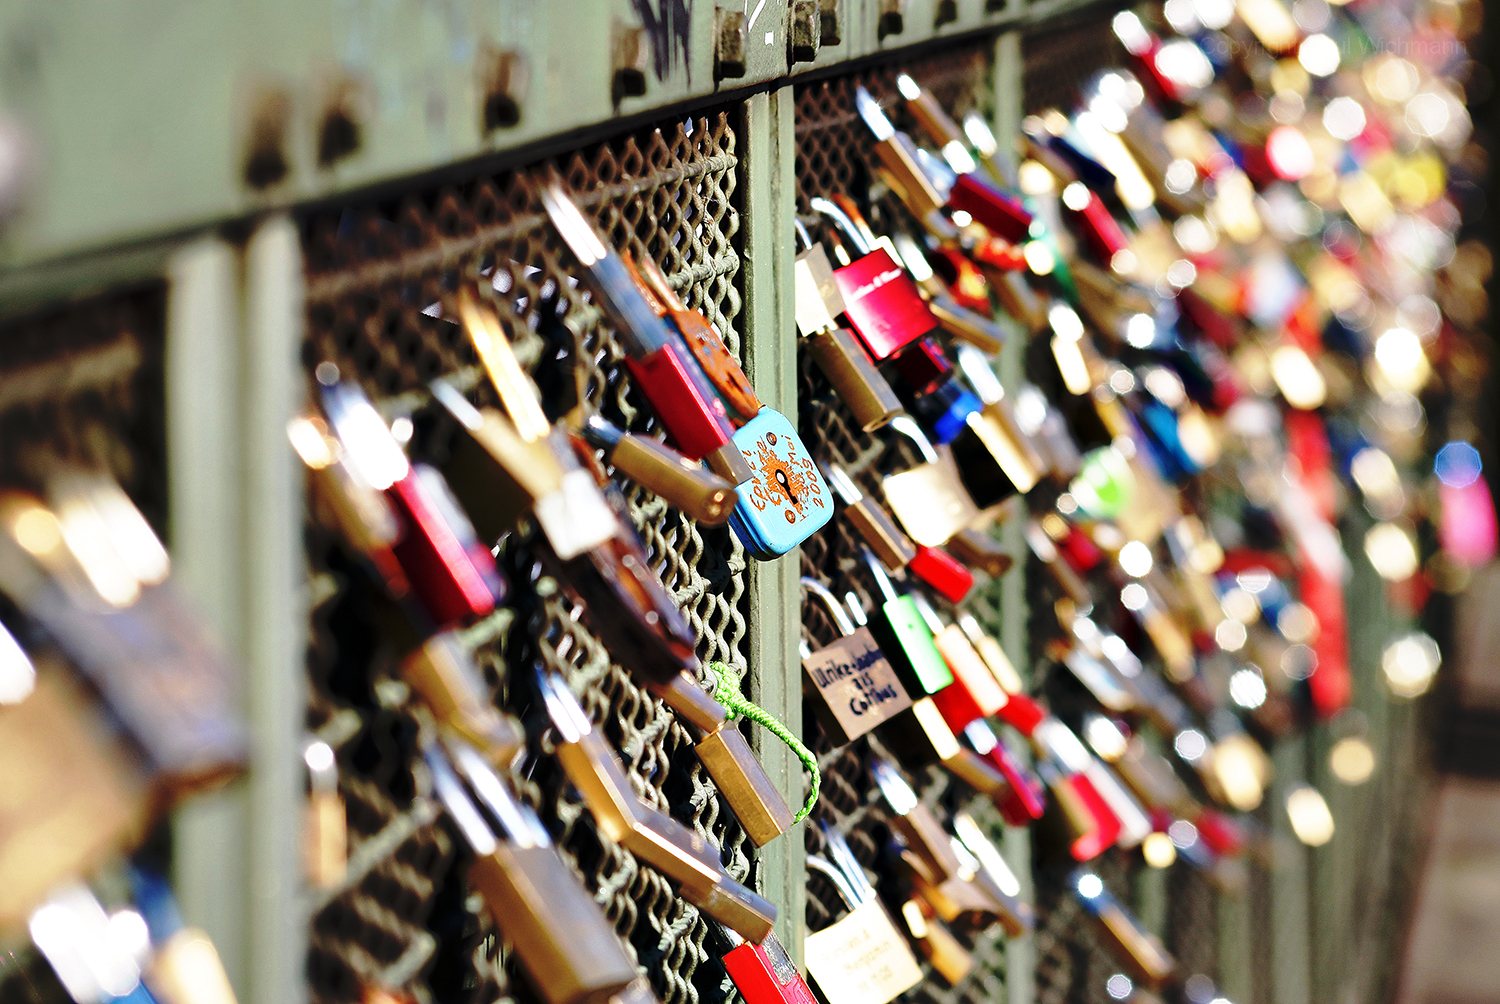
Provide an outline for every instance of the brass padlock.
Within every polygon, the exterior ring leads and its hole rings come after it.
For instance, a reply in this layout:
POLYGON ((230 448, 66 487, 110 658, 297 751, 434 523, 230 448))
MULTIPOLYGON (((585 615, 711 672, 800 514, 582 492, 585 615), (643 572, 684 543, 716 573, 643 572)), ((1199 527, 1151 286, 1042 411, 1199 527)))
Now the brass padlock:
POLYGON ((508 941, 546 1004, 605 1004, 644 980, 607 919, 561 858, 536 814, 515 799, 478 753, 458 739, 445 741, 446 752, 429 738, 423 740, 423 754, 435 793, 475 854, 469 875, 502 937, 508 941))
POLYGON ((1159 939, 1144 928, 1140 921, 1121 906, 1095 873, 1081 869, 1071 877, 1071 884, 1077 900, 1096 924, 1096 928, 1106 945, 1136 978, 1159 990, 1177 971, 1176 961, 1165 949, 1159 939))
POLYGON ((878 503, 864 495, 844 470, 835 463, 822 467, 825 478, 843 506, 843 512, 858 533, 883 564, 893 570, 905 567, 919 553, 914 544, 895 524, 887 513, 878 503))
POLYGON ((400 674, 436 720, 479 748, 490 762, 498 767, 509 763, 524 746, 525 737, 515 722, 499 712, 488 695, 481 673, 454 631, 433 635, 401 663, 400 674))
POLYGON ((716 526, 727 522, 738 501, 736 487, 731 482, 651 437, 624 431, 595 414, 579 420, 580 431, 591 445, 604 451, 606 459, 615 469, 661 497, 703 525, 716 526))
POLYGON ((146 780, 125 750, 109 738, 107 727, 88 706, 64 670, 44 661, 35 670, 7 631, 0 627, 6 650, 4 669, 10 701, 0 705, 0 785, 7 794, 0 806, 0 930, 22 933, 33 910, 59 882, 81 878, 142 835, 148 816, 146 780))
POLYGON ((843 300, 825 252, 820 245, 810 247, 798 256, 794 268, 797 324, 811 356, 865 432, 873 431, 904 412, 901 403, 852 331, 837 325, 835 318, 844 311, 843 300))
POLYGON ((982 887, 972 882, 973 870, 966 871, 953 849, 951 837, 929 808, 923 804, 891 764, 876 756, 869 765, 871 773, 892 811, 890 825, 905 845, 901 860, 914 887, 946 923, 958 921, 981 929, 1000 917, 1001 909, 982 887))
POLYGON ((673 880, 684 898, 742 937, 758 943, 769 934, 777 913, 774 906, 728 876, 717 850, 673 818, 639 801, 615 754, 591 723, 562 678, 537 666, 537 685, 555 731, 557 756, 569 778, 583 796, 602 833, 673 880))
POLYGON ((972 971, 974 963, 973 957, 941 922, 927 913, 919 899, 908 899, 902 906, 902 918, 910 935, 934 969, 950 985, 956 985, 972 971))

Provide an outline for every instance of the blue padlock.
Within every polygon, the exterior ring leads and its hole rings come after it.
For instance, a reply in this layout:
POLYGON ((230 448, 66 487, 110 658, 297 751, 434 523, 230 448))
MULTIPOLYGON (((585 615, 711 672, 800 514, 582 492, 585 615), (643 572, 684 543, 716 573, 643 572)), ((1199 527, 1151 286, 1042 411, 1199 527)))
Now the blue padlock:
POLYGON ((732 437, 754 476, 738 486, 739 500, 729 524, 750 555, 760 560, 771 560, 789 551, 830 521, 834 508, 830 489, 787 417, 772 409, 763 408, 732 437))

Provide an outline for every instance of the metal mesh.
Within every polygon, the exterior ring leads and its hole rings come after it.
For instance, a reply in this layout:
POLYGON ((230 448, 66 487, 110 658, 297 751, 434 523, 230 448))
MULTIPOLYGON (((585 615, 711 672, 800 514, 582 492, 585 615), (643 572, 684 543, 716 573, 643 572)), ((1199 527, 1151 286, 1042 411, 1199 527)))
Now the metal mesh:
MULTIPOLYGON (((163 362, 166 290, 160 282, 115 291, 27 317, 0 322, 0 486, 40 492, 59 462, 112 473, 159 534, 166 538, 167 472, 163 362)), ((0 1001, 23 1001, 32 1004, 68 1004, 70 998, 42 956, 28 946, 14 945, 0 956, 0 1001)))
MULTIPOLYGON (((853 89, 862 83, 900 124, 906 124, 895 87, 896 74, 903 69, 934 92, 945 105, 961 113, 977 104, 988 82, 987 46, 958 48, 934 59, 869 68, 857 74, 801 85, 796 90, 798 212, 808 215, 810 198, 844 192, 859 199, 869 194, 874 140, 854 111, 853 89)), ((865 869, 875 874, 886 867, 890 834, 888 809, 868 774, 871 754, 890 756, 877 738, 866 736, 843 748, 834 749, 810 708, 804 710, 806 739, 819 761, 824 783, 815 819, 838 828, 865 869)), ((910 444, 897 437, 865 433, 804 352, 799 375, 799 432, 815 456, 842 466, 864 492, 878 498, 881 478, 919 461, 910 444)), ((1004 986, 1004 939, 997 927, 977 935, 960 930, 954 932, 975 959, 970 974, 952 987, 923 960, 924 981, 905 996, 907 1000, 948 1004, 976 1004, 1000 999, 1004 986)), ((802 545, 801 573, 822 581, 840 595, 853 590, 868 610, 883 597, 860 557, 860 540, 843 519, 836 519, 802 545)), ((998 843, 1002 835, 998 812, 935 766, 908 777, 925 803, 942 807, 942 813, 966 807, 998 843)), ((808 871, 807 922, 810 930, 824 929, 847 910, 834 888, 818 871, 808 871)), ((820 606, 809 603, 804 610, 804 639, 816 649, 833 641, 838 632, 820 606)), ((816 826, 807 828, 806 850, 821 854, 825 840, 816 826)), ((877 210, 899 211, 885 202, 877 210)))
MULTIPOLYGON (((654 420, 623 375, 623 348, 579 281, 579 270, 547 222, 537 195, 541 164, 315 216, 304 224, 309 273, 307 367, 331 360, 393 416, 426 405, 426 383, 438 375, 453 379, 481 404, 498 404, 456 327, 423 313, 438 303, 452 316, 458 285, 487 274, 524 366, 531 368, 552 417, 579 403, 634 431, 652 432, 654 420)), ((497 962, 497 938, 464 879, 467 850, 425 799, 414 798, 412 727, 405 690, 389 674, 400 647, 380 638, 381 619, 396 616, 362 580, 343 552, 315 528, 309 531, 309 559, 317 605, 310 656, 310 725, 337 750, 342 793, 348 805, 353 860, 348 883, 317 901, 308 970, 315 1001, 357 1001, 361 982, 404 988, 420 999, 452 1001, 534 1000, 535 994, 509 961, 497 962)), ((714 321, 732 351, 741 351, 736 134, 725 112, 672 121, 578 151, 555 162, 576 200, 613 245, 656 261, 685 300, 714 321)), ((662 704, 642 690, 536 573, 526 529, 505 539, 499 558, 520 595, 483 627, 478 659, 502 708, 524 712, 526 688, 510 684, 509 674, 539 659, 564 674, 621 756, 640 796, 688 824, 721 850, 736 878, 751 881, 747 840, 695 757, 689 736, 662 704)), ((553 761, 542 755, 515 781, 644 968, 664 1004, 722 999, 722 969, 707 962, 706 925, 660 876, 602 838, 553 761)), ((727 529, 701 528, 645 490, 623 485, 632 515, 655 567, 699 634, 699 654, 745 668, 744 620, 740 611, 747 557, 727 529)), ((439 430, 412 440, 417 459, 442 461, 446 439, 439 430)))
POLYGON ((58 461, 112 473, 157 531, 165 537, 167 489, 164 370, 166 287, 157 282, 106 294, 37 315, 0 323, 0 484, 39 491, 58 461))

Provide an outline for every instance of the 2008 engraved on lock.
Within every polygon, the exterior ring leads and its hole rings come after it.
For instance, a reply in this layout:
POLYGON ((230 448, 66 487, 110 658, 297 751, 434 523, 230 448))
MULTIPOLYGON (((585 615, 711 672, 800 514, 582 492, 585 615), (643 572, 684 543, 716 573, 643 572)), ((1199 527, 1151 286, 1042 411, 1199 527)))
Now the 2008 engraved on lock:
POLYGON ((838 744, 851 741, 911 706, 911 699, 867 628, 860 628, 852 635, 837 639, 834 643, 813 653, 802 661, 808 681, 817 689, 821 699, 818 709, 824 718, 824 728, 838 744))

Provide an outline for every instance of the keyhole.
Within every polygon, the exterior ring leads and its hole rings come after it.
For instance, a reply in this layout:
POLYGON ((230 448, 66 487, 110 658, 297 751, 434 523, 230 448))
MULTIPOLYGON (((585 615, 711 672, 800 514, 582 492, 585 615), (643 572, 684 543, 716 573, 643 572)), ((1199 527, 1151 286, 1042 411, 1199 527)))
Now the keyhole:
POLYGON ((790 499, 794 505, 799 504, 798 500, 791 487, 785 471, 778 468, 775 472, 775 478, 790 499))

